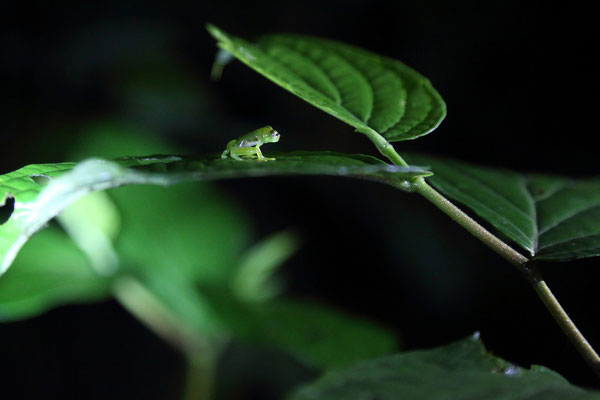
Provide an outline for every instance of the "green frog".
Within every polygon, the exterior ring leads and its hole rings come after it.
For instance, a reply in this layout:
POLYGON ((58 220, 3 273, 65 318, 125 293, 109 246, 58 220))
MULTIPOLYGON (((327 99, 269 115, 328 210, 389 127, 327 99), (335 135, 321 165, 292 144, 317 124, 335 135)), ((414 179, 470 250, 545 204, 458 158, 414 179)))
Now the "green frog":
POLYGON ((227 145, 221 156, 222 159, 227 158, 228 153, 234 160, 241 161, 255 159, 258 161, 271 161, 276 159, 264 157, 259 147, 266 143, 273 143, 278 142, 280 138, 280 134, 270 126, 264 126, 239 137, 238 139, 231 140, 227 145))

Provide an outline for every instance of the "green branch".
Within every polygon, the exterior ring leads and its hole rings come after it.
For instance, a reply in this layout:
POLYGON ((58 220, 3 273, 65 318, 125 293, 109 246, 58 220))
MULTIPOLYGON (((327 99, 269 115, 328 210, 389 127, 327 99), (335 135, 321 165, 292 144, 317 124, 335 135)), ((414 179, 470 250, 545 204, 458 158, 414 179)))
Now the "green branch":
POLYGON ((529 268, 525 266, 529 260, 482 226, 442 195, 426 183, 423 178, 419 178, 414 183, 414 190, 432 203, 456 222, 489 247, 526 275, 530 273, 529 268))
MULTIPOLYGON (((552 293, 536 267, 530 264, 529 259, 511 247, 506 243, 490 232, 461 210, 444 196, 428 185, 423 177, 418 177, 411 182, 409 190, 419 193, 460 225, 519 270, 532 285, 540 298, 555 320, 580 354, 596 374, 600 377, 600 357, 576 326, 562 307, 560 303, 552 293)), ((404 160, 398 155, 392 145, 378 134, 374 135, 367 135, 377 147, 381 153, 385 155, 396 165, 408 166, 404 160), (388 145, 382 145, 383 140, 388 145)), ((406 190, 405 181, 397 186, 401 189, 406 190)))
POLYGON ((114 295, 121 305, 156 334, 177 349, 186 357, 187 369, 183 399, 209 400, 211 397, 216 361, 222 345, 216 341, 195 334, 178 318, 138 280, 124 277, 117 280, 113 288, 114 295))
POLYGON ((600 357, 576 326, 565 311, 544 280, 540 280, 536 282, 532 282, 534 289, 567 337, 582 356, 599 378, 600 376, 600 357))

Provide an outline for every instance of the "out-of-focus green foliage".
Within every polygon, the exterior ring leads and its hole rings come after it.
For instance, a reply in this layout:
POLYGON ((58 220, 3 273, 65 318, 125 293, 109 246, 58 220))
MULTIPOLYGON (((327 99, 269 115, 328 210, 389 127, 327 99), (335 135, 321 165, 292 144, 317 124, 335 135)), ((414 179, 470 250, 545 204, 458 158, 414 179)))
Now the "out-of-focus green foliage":
POLYGON ((110 293, 111 279, 97 274, 91 267, 85 255, 69 237, 55 225, 34 236, 20 253, 15 263, 15 267, 9 270, 0 280, 0 321, 9 321, 33 317, 51 308, 64 304, 97 301, 107 297, 110 293))
MULTIPOLYGON (((222 176, 244 176, 299 173, 316 173, 326 169, 330 174, 357 176, 375 179, 397 179, 426 174, 422 169, 391 168, 373 157, 340 155, 335 153, 302 153, 278 157, 277 162, 264 163, 221 160, 219 156, 197 159, 174 157, 144 157, 123 159, 117 162, 88 161, 58 179, 36 167, 37 174, 34 181, 26 168, 20 171, 31 202, 24 202, 19 192, 14 192, 16 216, 36 209, 36 195, 45 200, 35 225, 40 227, 77 198, 57 219, 64 231, 55 226, 41 232, 15 261, 15 265, 0 280, 0 319, 9 320, 31 317, 57 305, 97 300, 115 295, 118 300, 139 303, 141 292, 147 301, 142 311, 153 321, 171 321, 200 341, 231 338, 266 345, 290 352, 306 362, 325 368, 343 366, 366 357, 387 354, 395 348, 394 336, 384 329, 320 305, 289 299, 282 295, 284 284, 273 280, 272 274, 297 248, 297 238, 289 232, 277 234, 248 249, 251 234, 248 221, 229 199, 206 183, 183 183, 166 187, 138 185, 82 196, 90 191, 129 184, 152 183, 162 185, 222 176), (355 340, 369 345, 354 346, 355 340)), ((136 140, 122 127, 112 126, 96 129, 105 139, 93 136, 91 141, 101 155, 106 142, 106 155, 122 149, 114 144, 119 141, 135 146, 136 140), (112 129, 119 135, 107 141, 112 129)), ((24 221, 10 219, 3 227, 17 226, 24 221)), ((158 145, 140 145, 150 151, 161 150, 158 145)), ((57 172, 57 166, 48 166, 41 169, 57 172)), ((34 234, 25 224, 27 234, 34 234)), ((71 169, 73 164, 60 164, 71 169)))
POLYGON ((326 369, 343 367, 368 357, 373 354, 388 355, 397 348, 396 339, 383 327, 375 325, 357 316, 352 316, 321 303, 304 299, 277 298, 266 302, 243 302, 228 293, 220 293, 213 291, 209 298, 221 317, 225 319, 238 339, 261 344, 292 352, 296 357, 310 365, 318 366, 326 369))

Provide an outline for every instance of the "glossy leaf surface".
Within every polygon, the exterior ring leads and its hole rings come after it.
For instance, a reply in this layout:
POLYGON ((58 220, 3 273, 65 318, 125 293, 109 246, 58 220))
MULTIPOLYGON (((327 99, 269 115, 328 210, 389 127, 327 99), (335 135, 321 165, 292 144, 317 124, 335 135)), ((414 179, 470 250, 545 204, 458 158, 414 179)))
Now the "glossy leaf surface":
POLYGON ((229 35, 215 26, 209 26, 208 30, 218 42, 219 46, 264 76, 307 102, 352 126, 362 133, 375 132, 392 142, 413 139, 431 132, 438 126, 446 115, 446 105, 426 78, 399 61, 385 57, 339 42, 314 37, 295 35, 266 35, 253 42, 229 35))
POLYGON ((574 180, 566 177, 536 174, 523 174, 501 169, 482 167, 445 159, 421 156, 408 156, 409 161, 429 166, 435 174, 427 179, 434 187, 445 195, 465 205, 505 235, 514 241, 536 259, 560 261, 600 255, 600 178, 574 180))
POLYGON ((290 397, 290 400, 360 400, 368 399, 391 400, 401 399, 424 400, 452 399, 457 400, 477 399, 500 400, 560 400, 564 399, 583 400, 600 399, 600 393, 585 391, 569 384, 564 378, 552 371, 540 366, 534 366, 529 370, 521 368, 487 353, 479 338, 475 336, 466 340, 431 350, 410 352, 363 362, 343 370, 331 372, 315 382, 304 387, 290 397))
POLYGON ((168 185, 183 182, 242 177, 281 175, 324 175, 347 176, 390 183, 417 176, 428 175, 422 168, 407 168, 391 166, 373 157, 358 155, 347 155, 329 152, 296 152, 277 156, 277 160, 268 162, 224 160, 217 156, 198 158, 171 156, 161 156, 126 158, 115 161, 91 160, 79 164, 67 163, 31 165, 0 177, 0 207, 14 200, 14 210, 10 211, 9 217, 0 227, 0 273, 5 272, 24 243, 69 204, 87 193, 132 184, 168 185))
POLYGON ((55 226, 34 235, 19 254, 14 264, 0 280, 0 322, 32 317, 59 305, 96 301, 113 295, 132 312, 132 302, 154 317, 162 315, 188 334, 187 340, 200 341, 204 338, 232 338, 285 351, 314 366, 324 369, 345 366, 363 358, 388 354, 396 348, 392 332, 321 304, 307 303, 282 295, 285 285, 270 275, 297 249, 297 239, 287 230, 271 236, 248 248, 250 236, 246 218, 227 197, 207 184, 189 183, 165 188, 148 185, 136 185, 88 195, 72 204, 57 219, 72 238, 55 226), (355 342, 366 343, 355 347, 355 342), (98 240, 103 234, 107 240, 98 240))

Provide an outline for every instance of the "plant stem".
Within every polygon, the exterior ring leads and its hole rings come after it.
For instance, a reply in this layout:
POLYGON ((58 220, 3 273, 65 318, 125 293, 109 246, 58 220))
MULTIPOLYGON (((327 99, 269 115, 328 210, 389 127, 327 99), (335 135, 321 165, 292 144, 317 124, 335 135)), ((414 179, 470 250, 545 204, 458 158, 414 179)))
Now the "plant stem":
POLYGON ((536 268, 528 263, 528 259, 513 249, 479 224, 459 209, 447 199, 428 185, 422 177, 415 182, 416 191, 429 200, 458 223, 517 268, 531 284, 555 320, 580 354, 596 374, 600 377, 600 358, 564 310, 558 300, 554 296, 536 268))
MULTIPOLYGON (((418 177, 412 184, 412 189, 427 199, 456 222, 509 262, 516 267, 527 276, 530 272, 526 264, 529 260, 490 232, 470 217, 437 191, 427 184, 423 177, 418 177)), ((405 166, 409 166, 396 151, 392 144, 376 132, 364 132, 375 145, 381 153, 391 160, 394 165, 405 166)))
MULTIPOLYGON (((470 217, 432 187, 428 185, 422 176, 411 183, 411 189, 423 196, 451 218, 518 269, 531 284, 542 301, 562 330, 593 371, 600 377, 600 357, 575 325, 551 291, 535 266, 529 264, 529 259, 518 252, 490 232, 470 217)), ((378 134, 374 135, 368 135, 382 154, 392 161, 395 165, 408 166, 406 162, 397 154, 393 146, 378 134)), ((401 189, 406 190, 406 186, 399 185, 401 189)))
POLYGON ((185 379, 184 400, 209 400, 211 396, 215 363, 221 346, 215 341, 194 333, 139 281, 130 277, 124 277, 117 280, 113 286, 113 293, 115 297, 121 304, 126 309, 151 330, 181 352, 186 358, 187 362, 186 366, 187 370, 185 379))
POLYGON ((423 178, 418 178, 414 183, 415 191, 423 196, 431 202, 442 211, 452 218, 456 222, 513 265, 517 267, 520 271, 526 274, 530 273, 529 268, 525 266, 529 260, 490 232, 456 206, 446 198, 426 183, 423 178))
POLYGON ((598 377, 600 377, 600 357, 579 330, 562 307, 545 282, 541 279, 536 281, 531 282, 536 292, 565 334, 574 346, 598 377))
POLYGON ((373 143, 379 151, 379 152, 390 160, 391 160, 394 165, 408 167, 408 163, 396 152, 392 144, 388 142, 385 138, 375 131, 373 130, 360 130, 360 132, 365 134, 373 143))
POLYGON ((210 400, 213 396, 213 385, 216 368, 217 357, 218 351, 210 351, 208 352, 200 352, 188 356, 187 361, 187 368, 182 400, 210 400))
POLYGON ((199 349, 205 347, 205 341, 193 333, 169 310, 139 281, 130 277, 122 277, 116 281, 113 287, 113 293, 115 297, 121 304, 126 309, 151 330, 185 355, 194 353, 199 349))

